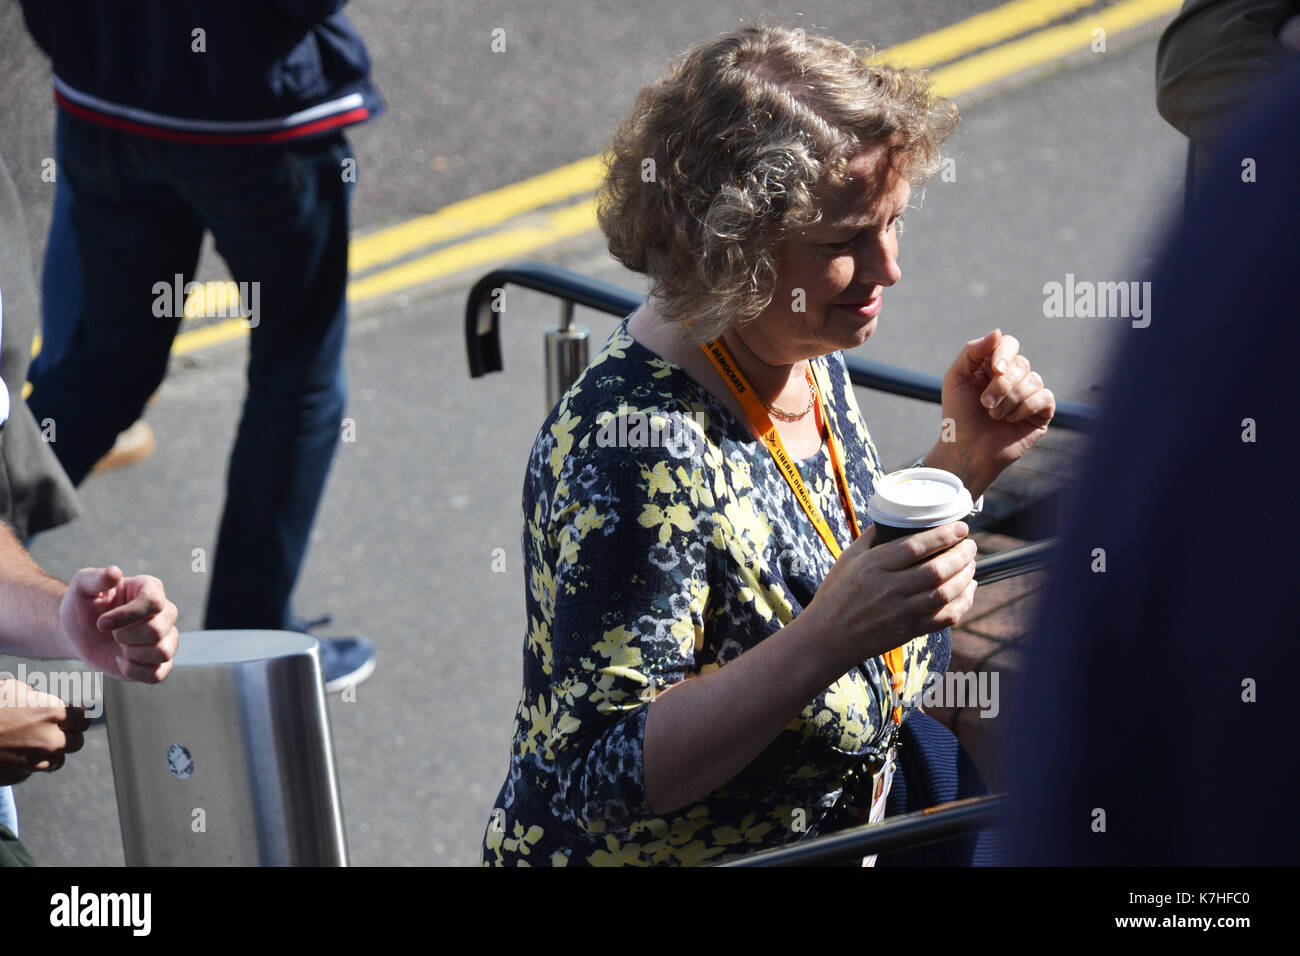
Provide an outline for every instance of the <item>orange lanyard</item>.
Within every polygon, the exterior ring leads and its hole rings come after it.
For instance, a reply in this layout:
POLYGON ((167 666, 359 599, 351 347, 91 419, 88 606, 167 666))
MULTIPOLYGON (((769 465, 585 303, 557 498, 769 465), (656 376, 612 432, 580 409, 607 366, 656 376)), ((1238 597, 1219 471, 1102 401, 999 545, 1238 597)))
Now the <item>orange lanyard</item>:
MULTIPOLYGON (((763 404, 757 397, 735 361, 719 338, 700 346, 740 403, 753 429, 758 432, 798 502, 834 558, 838 559, 843 550, 806 486, 795 463, 787 451, 774 423, 763 404)), ((818 427, 825 435, 840 498, 853 540, 859 536, 860 529, 850 497, 847 477, 833 432, 823 413, 820 390, 811 370, 811 360, 806 370, 807 379, 813 391, 818 427)), ((901 695, 904 682, 905 659, 902 647, 892 649, 883 655, 896 699, 901 695)), ((894 723, 901 723, 902 707, 893 707, 894 723)))

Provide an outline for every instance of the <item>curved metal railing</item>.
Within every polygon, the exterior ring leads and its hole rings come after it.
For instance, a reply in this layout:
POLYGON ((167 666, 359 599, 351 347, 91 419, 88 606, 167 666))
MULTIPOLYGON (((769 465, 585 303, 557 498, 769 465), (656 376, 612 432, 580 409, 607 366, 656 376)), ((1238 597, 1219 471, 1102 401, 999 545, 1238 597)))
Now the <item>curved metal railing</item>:
POLYGON ((916 847, 954 838, 998 824, 1007 797, 1002 793, 952 802, 801 842, 791 846, 764 851, 718 865, 724 867, 777 866, 824 866, 841 865, 869 855, 916 847))
MULTIPOLYGON (((568 316, 575 304, 620 317, 628 315, 642 304, 643 298, 629 290, 549 264, 526 262, 494 270, 477 280, 467 299, 465 318, 466 343, 471 377, 504 370, 500 346, 500 311, 493 308, 493 291, 512 284, 561 299, 568 316)), ((941 378, 905 369, 847 354, 846 365, 855 386, 938 404, 941 398, 941 378)), ((1076 431, 1086 431, 1098 412, 1094 407, 1078 402, 1058 401, 1052 428, 1076 431)))

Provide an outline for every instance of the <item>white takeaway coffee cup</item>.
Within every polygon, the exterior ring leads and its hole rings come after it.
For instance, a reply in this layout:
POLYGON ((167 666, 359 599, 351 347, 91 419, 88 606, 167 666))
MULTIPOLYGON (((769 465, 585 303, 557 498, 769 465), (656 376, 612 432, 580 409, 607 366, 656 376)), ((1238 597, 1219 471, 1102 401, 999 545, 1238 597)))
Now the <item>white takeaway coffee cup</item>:
POLYGON ((972 515, 974 506, 971 495, 957 476, 942 469, 919 467, 889 473, 877 482, 867 508, 867 514, 876 526, 876 543, 883 543, 923 530, 966 518, 972 515))

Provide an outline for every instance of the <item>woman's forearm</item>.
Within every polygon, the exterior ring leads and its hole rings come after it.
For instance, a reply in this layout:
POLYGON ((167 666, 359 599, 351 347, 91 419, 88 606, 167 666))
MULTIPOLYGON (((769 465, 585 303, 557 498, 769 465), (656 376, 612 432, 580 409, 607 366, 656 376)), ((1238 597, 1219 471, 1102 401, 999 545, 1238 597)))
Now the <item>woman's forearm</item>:
POLYGON ((817 623, 807 609, 786 626, 728 664, 710 673, 686 679, 659 694, 649 706, 644 735, 644 783, 648 807, 656 815, 672 812, 707 795, 747 766, 813 698, 852 667, 837 654, 832 642, 821 640, 817 623))
POLYGON ((973 498, 977 499, 984 493, 1002 471, 974 461, 959 454, 952 444, 939 441, 924 457, 924 462, 927 467, 942 469, 958 476, 973 498))

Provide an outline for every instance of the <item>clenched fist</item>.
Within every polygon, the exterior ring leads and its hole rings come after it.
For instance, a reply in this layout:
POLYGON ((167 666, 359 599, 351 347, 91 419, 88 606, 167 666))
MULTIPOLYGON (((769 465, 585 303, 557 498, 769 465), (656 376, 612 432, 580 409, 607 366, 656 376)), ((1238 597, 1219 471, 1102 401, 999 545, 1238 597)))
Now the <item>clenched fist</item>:
POLYGON ((103 569, 82 569, 71 581, 59 607, 59 625, 66 639, 85 662, 109 675, 120 679, 153 683, 163 680, 170 670, 178 646, 177 607, 166 597, 161 580, 146 574, 127 578, 119 567, 111 566, 103 569))

